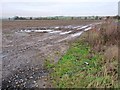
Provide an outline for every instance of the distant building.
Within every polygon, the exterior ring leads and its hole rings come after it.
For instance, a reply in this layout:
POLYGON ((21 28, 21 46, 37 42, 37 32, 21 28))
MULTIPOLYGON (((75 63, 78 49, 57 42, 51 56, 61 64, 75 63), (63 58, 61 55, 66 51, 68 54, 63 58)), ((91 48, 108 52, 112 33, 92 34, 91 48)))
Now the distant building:
POLYGON ((120 17, 120 0, 118 3, 118 14, 120 17))

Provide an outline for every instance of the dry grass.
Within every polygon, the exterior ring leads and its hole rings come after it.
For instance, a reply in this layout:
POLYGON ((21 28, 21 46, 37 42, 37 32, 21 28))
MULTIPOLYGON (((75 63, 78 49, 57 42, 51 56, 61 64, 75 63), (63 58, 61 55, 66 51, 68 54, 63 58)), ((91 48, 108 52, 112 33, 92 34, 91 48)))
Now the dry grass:
POLYGON ((117 23, 114 23, 116 22, 112 19, 108 19, 107 21, 103 22, 104 23, 100 25, 93 28, 91 31, 87 32, 84 38, 84 39, 86 42, 90 42, 89 43, 93 48, 93 50, 99 51, 103 51, 103 49, 105 46, 108 47, 112 45, 118 45, 118 39, 119 37, 118 32, 119 34, 117 27, 117 23))
POLYGON ((115 46, 109 46, 105 52, 104 55, 106 60, 109 60, 106 62, 110 63, 108 62, 112 62, 110 61, 114 59, 115 60, 119 59, 118 58, 118 46, 114 45, 115 46))
POLYGON ((88 31, 88 39, 89 43, 93 45, 98 43, 100 36, 98 32, 93 32, 92 29, 89 33, 88 31))
POLYGON ((118 39, 119 37, 118 32, 119 34, 117 27, 117 23, 115 23, 113 19, 109 19, 105 21, 104 22, 102 25, 95 27, 90 31, 86 32, 83 36, 85 37, 82 37, 84 42, 85 41, 89 43, 88 44, 92 47, 92 50, 97 52, 101 54, 103 57, 103 58, 99 63, 101 64, 101 68, 102 68, 100 72, 96 74, 96 76, 105 77, 107 82, 105 82, 109 84, 104 86, 103 84, 103 86, 97 81, 94 81, 89 84, 88 87, 93 87, 91 86, 96 87, 112 87, 110 86, 118 87, 118 39), (101 86, 99 86, 100 84, 101 86))

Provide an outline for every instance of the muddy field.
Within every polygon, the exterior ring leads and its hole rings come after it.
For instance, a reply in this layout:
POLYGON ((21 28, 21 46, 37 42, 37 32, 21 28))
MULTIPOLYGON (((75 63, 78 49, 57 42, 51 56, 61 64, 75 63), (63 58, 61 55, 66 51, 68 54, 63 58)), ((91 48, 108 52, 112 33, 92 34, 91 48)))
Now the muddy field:
POLYGON ((82 33, 93 28, 96 25, 100 24, 101 21, 89 20, 44 20, 36 21, 38 20, 34 21, 3 21, 2 24, 2 56, 2 82, 3 88, 16 88, 20 87, 24 88, 29 88, 36 87, 41 88, 52 87, 50 83, 48 83, 47 78, 49 71, 48 71, 44 68, 44 64, 45 60, 49 60, 54 61, 55 64, 60 58, 67 50, 69 47, 68 42, 74 40, 79 37, 82 33))

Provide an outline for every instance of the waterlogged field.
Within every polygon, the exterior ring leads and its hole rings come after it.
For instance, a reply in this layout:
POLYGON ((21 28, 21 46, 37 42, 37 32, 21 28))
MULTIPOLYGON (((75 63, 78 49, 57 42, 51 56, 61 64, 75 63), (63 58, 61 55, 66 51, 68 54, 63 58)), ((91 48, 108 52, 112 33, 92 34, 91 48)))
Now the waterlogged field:
POLYGON ((3 31, 2 35, 3 35, 2 39, 3 44, 2 48, 3 48, 2 58, 3 69, 2 73, 3 77, 2 81, 3 87, 8 89, 17 88, 39 88, 62 87, 113 87, 117 87, 117 78, 115 75, 117 75, 117 68, 116 70, 117 62, 117 55, 116 49, 118 48, 116 43, 118 39, 114 40, 113 37, 118 34, 112 30, 116 28, 111 26, 116 23, 106 23, 102 21, 90 20, 36 20, 32 20, 24 21, 3 21, 3 31), (114 51, 115 55, 112 54, 109 62, 109 59, 105 59, 103 56, 107 56, 109 51, 110 51, 108 47, 113 43, 115 44, 110 47, 114 48, 111 50, 114 51), (109 70, 107 69, 113 70, 114 74, 107 75, 107 71, 104 72, 103 70, 109 70), (113 68, 107 68, 108 63, 113 68), (111 35, 110 42, 108 41, 109 35, 111 35), (109 33, 108 28, 112 29, 109 33), (107 64, 103 65, 106 60, 107 64), (112 36, 111 33, 115 33, 112 36), (102 33, 103 37, 100 37, 102 33), (99 31, 106 31, 104 32, 99 31), (114 56, 114 63, 113 61, 114 56))

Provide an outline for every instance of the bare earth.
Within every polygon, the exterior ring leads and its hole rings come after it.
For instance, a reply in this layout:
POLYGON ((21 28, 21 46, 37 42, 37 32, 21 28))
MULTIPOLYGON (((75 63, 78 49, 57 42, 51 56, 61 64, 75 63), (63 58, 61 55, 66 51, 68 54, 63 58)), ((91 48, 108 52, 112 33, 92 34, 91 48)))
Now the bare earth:
POLYGON ((69 48, 68 41, 71 41, 80 36, 81 32, 90 28, 93 26, 88 24, 90 24, 99 22, 101 21, 89 20, 42 20, 36 21, 38 20, 34 21, 3 21, 2 24, 2 50, 3 48, 2 55, 2 80, 3 88, 12 88, 23 87, 30 88, 34 87, 43 88, 52 87, 50 83, 48 83, 47 78, 49 72, 44 68, 44 64, 45 60, 53 60, 55 64, 60 58, 67 50, 69 48), (89 25, 83 28, 82 27, 86 25, 89 25))

